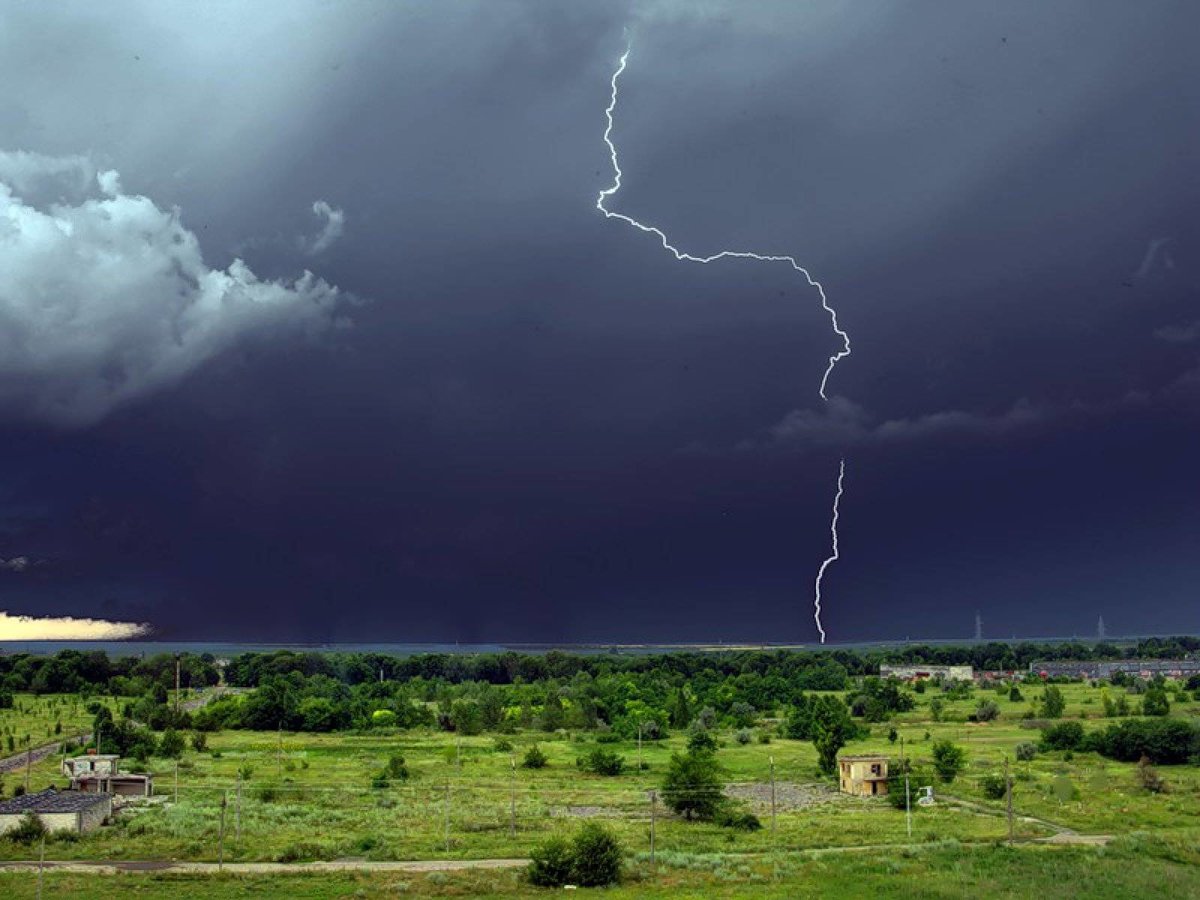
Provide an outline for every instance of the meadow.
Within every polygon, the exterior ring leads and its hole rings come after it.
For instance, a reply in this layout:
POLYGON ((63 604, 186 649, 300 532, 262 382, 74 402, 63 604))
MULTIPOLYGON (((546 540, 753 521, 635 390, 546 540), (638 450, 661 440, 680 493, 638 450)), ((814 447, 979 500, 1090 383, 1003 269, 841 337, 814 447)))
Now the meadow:
MULTIPOLYGON (((124 769, 154 774, 155 797, 126 805, 108 826, 82 836, 49 835, 45 857, 60 861, 177 860, 204 863, 300 864, 284 873, 123 873, 94 881, 88 896, 194 894, 202 880, 204 896, 379 896, 410 892, 433 895, 516 896, 532 891, 515 870, 438 872, 303 872, 306 862, 523 859, 550 837, 574 833, 582 822, 601 821, 621 843, 628 862, 624 886, 606 890, 614 896, 863 896, 911 896, 896 887, 920 875, 922 896, 1076 896, 1067 889, 1087 885, 1087 896, 1200 896, 1200 766, 1157 765, 1151 790, 1143 767, 1090 752, 1039 747, 1046 725, 1076 722, 1088 732, 1137 719, 1146 685, 1060 683, 1063 709, 1051 722, 1041 717, 1046 686, 1036 679, 968 689, 900 686, 907 706, 874 722, 862 722, 842 753, 887 755, 894 769, 905 758, 915 773, 932 769, 934 745, 947 741, 964 750, 964 765, 951 782, 935 781, 935 805, 898 809, 886 799, 843 795, 820 770, 814 742, 790 738, 786 704, 735 725, 727 714, 710 727, 724 794, 762 826, 752 830, 687 819, 670 811, 661 792, 672 755, 686 753, 692 729, 670 728, 660 740, 639 739, 617 728, 547 727, 540 713, 514 727, 517 706, 499 729, 466 734, 451 729, 464 697, 418 684, 409 695, 425 724, 401 728, 369 711, 341 730, 312 731, 234 727, 181 731, 183 752, 125 761, 124 769), (576 763, 597 750, 623 758, 620 774, 595 774, 576 763), (1012 817, 994 784, 1006 771, 1012 776, 1012 817), (1109 717, 1114 697, 1123 697, 1131 715, 1109 717), (522 764, 533 747, 545 758, 541 768, 522 764), (996 704, 989 721, 976 721, 984 701, 996 704)), ((117 716, 167 716, 175 705, 161 672, 144 697, 15 692, 11 709, 0 710, 0 737, 30 734, 33 746, 90 730, 97 703, 117 716)), ((186 709, 218 696, 213 708, 248 709, 257 691, 206 687, 187 695, 186 709)), ((1200 721, 1197 692, 1168 682, 1171 719, 1200 721)), ((66 786, 57 753, 31 765, 29 787, 66 786)), ((78 873, 48 871, 43 878, 50 896, 76 890, 78 873)), ((864 686, 853 677, 844 691, 808 691, 852 707, 864 686)), ((34 846, 0 839, 0 861, 30 860, 34 846)), ((0 871, 5 896, 25 896, 29 874, 0 871)), ((0 778, 5 797, 25 786, 24 767, 0 778)), ((386 698, 387 685, 359 685, 386 698)), ((346 690, 325 685, 331 697, 348 697, 346 690)), ((726 689, 710 679, 709 697, 726 689)))

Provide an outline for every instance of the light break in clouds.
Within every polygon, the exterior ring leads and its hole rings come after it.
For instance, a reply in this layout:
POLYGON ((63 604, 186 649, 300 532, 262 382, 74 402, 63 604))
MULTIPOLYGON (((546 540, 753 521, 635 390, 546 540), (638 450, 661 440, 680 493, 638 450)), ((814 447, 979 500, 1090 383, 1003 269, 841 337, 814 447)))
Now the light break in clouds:
POLYGON ((13 616, 4 611, 0 611, 0 641, 47 640, 121 640, 134 638, 144 635, 150 630, 148 625, 86 618, 13 616))
MULTIPOLYGON (((124 193, 116 171, 97 172, 87 158, 0 151, 0 415, 78 426, 96 422, 120 404, 173 383, 247 335, 283 331, 320 332, 332 325, 339 291, 307 271, 293 281, 263 281, 239 258, 223 270, 206 266, 196 235, 183 225, 179 209, 163 210, 147 197, 124 193)), ((342 213, 325 205, 326 224, 316 243, 328 247, 342 228, 342 213)))

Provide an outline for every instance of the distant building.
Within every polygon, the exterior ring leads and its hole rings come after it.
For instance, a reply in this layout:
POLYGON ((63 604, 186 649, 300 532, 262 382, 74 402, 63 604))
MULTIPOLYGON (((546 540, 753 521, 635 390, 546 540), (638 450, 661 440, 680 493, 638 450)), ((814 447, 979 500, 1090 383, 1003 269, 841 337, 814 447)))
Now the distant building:
POLYGON ((1088 679, 1107 679, 1118 673, 1127 674, 1149 679, 1157 675, 1174 678, 1186 678, 1200 673, 1200 658, 1194 659, 1158 659, 1091 661, 1064 660, 1060 661, 1036 661, 1030 664, 1029 672, 1044 677, 1072 677, 1088 679))
POLYGON ((845 793, 860 796, 871 796, 886 795, 888 791, 888 760, 887 756, 871 755, 839 756, 839 776, 840 790, 845 793))
POLYGON ((974 676, 973 667, 968 665, 901 665, 881 664, 880 669, 880 676, 886 678, 894 678, 910 681, 924 679, 940 678, 946 680, 971 681, 974 676))
POLYGON ((113 754, 99 754, 91 753, 84 756, 75 757, 64 759, 62 763, 62 771, 65 776, 72 779, 85 776, 101 776, 114 775, 118 772, 120 756, 113 754))
POLYGON ((85 756, 63 759, 62 771, 70 780, 71 790, 94 794, 99 793, 121 796, 151 796, 153 792, 153 782, 150 774, 119 773, 120 756, 90 754, 85 756))
POLYGON ((31 813, 36 816, 49 831, 67 830, 81 834, 99 827, 112 813, 112 797, 106 794, 90 794, 74 791, 58 791, 52 787, 42 791, 0 801, 0 835, 17 827, 24 816, 31 813))

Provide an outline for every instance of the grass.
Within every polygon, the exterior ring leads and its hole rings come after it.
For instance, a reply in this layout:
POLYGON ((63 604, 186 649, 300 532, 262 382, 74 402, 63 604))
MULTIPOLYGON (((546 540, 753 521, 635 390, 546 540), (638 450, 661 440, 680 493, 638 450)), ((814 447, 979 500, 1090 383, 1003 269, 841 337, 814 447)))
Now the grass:
MULTIPOLYGON (((644 745, 640 755, 635 741, 603 745, 627 757, 627 773, 614 779, 579 772, 574 760, 596 746, 594 736, 526 732, 511 737, 513 752, 496 751, 495 736, 462 737, 433 731, 320 734, 230 731, 210 736, 208 752, 188 751, 178 770, 178 800, 122 814, 114 824, 73 843, 51 843, 47 856, 60 859, 217 859, 222 797, 227 797, 225 859, 248 861, 354 858, 401 859, 521 857, 547 836, 573 828, 583 816, 601 816, 633 853, 649 848, 650 791, 659 786, 670 754, 683 748, 683 736, 644 745), (370 782, 394 752, 406 757, 411 779, 375 790, 370 782), (550 765, 540 770, 512 769, 533 742, 545 750, 550 765), (238 771, 245 772, 239 813, 238 771), (513 805, 517 828, 510 832, 513 805)), ((1023 688, 1025 703, 979 689, 971 700, 948 701, 941 722, 933 722, 929 707, 936 688, 917 696, 918 708, 872 728, 870 737, 847 748, 852 753, 879 751, 897 757, 901 746, 886 737, 893 725, 917 764, 928 761, 933 741, 950 738, 968 751, 968 769, 944 791, 983 806, 992 816, 944 803, 914 812, 912 842, 997 840, 1007 834, 1002 802, 985 799, 980 780, 1013 758, 1016 745, 1039 737, 1021 720, 1040 688, 1023 688), (1003 713, 996 722, 979 725, 965 721, 981 698, 996 699, 1003 713)), ((1091 754, 1040 753, 1031 763, 1012 763, 1017 779, 1013 799, 1018 812, 1082 831, 1122 834, 1137 830, 1181 836, 1200 836, 1200 769, 1190 766, 1160 767, 1170 792, 1156 796, 1137 787, 1134 765, 1112 762, 1091 754)), ((837 846, 909 843, 904 815, 883 802, 827 793, 818 807, 780 808, 776 831, 738 832, 667 816, 659 803, 655 844, 663 852, 733 855, 837 846)), ((754 785, 757 796, 766 798, 772 761, 781 787, 819 783, 812 744, 775 738, 768 744, 739 744, 725 731, 718 756, 730 782, 754 785)), ((1098 688, 1065 684, 1068 717, 1088 716, 1088 728, 1102 727, 1098 688)), ((70 706, 68 698, 17 699, 44 723, 70 706)), ((175 793, 175 763, 156 758, 150 762, 159 796, 175 793)), ((33 766, 32 788, 64 783, 53 757, 33 766)), ((1052 832, 1038 823, 1017 821, 1017 837, 1042 837, 1052 832)), ((0 840, 0 858, 28 858, 28 849, 0 840)), ((1172 715, 1200 715, 1200 703, 1175 704, 1172 715)), ((769 808, 761 801, 754 809, 769 827, 769 808)))
MULTIPOLYGON (((968 847, 945 843, 914 851, 866 852, 810 859, 793 855, 738 857, 726 855, 663 854, 654 870, 645 859, 633 862, 622 885, 602 890, 602 896, 619 900, 668 897, 677 900, 722 897, 786 898, 816 896, 835 899, 869 896, 888 898, 1022 898, 1036 896, 1044 900, 1084 896, 1101 900, 1148 896, 1195 897, 1200 891, 1200 860, 1194 845, 1136 834, 1104 849, 968 847)), ((197 875, 166 873, 133 873, 104 876, 47 872, 43 896, 85 896, 99 900, 121 897, 166 898, 201 896, 215 900, 253 896, 298 898, 433 896, 520 897, 549 895, 549 891, 526 886, 515 871, 469 871, 450 873, 306 873, 266 875, 197 875)), ((0 873, 0 895, 15 898, 36 897, 35 873, 0 873)))

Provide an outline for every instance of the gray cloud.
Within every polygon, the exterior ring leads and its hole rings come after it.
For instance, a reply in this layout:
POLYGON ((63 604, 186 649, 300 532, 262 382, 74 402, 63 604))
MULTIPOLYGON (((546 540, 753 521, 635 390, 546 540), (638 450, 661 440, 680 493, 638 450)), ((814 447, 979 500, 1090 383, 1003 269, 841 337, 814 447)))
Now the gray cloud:
POLYGON ((333 207, 324 200, 317 200, 312 207, 313 213, 324 221, 318 234, 312 238, 302 241, 306 250, 311 256, 322 253, 335 243, 344 234, 345 216, 343 209, 333 207))
POLYGON ((1171 343, 1189 343, 1200 339, 1200 319, 1191 323, 1167 325, 1156 329, 1153 333, 1156 338, 1171 343))
POLYGON ((339 290, 306 271, 293 281, 262 280, 239 258, 222 270, 205 265, 197 237, 183 225, 179 209, 163 210, 147 197, 123 193, 117 172, 96 172, 86 158, 8 152, 0 156, 0 413, 70 426, 94 423, 120 404, 174 382, 246 335, 283 330, 317 333, 329 327, 336 313, 339 290), (51 200, 50 185, 69 186, 77 195, 71 199, 51 200))

